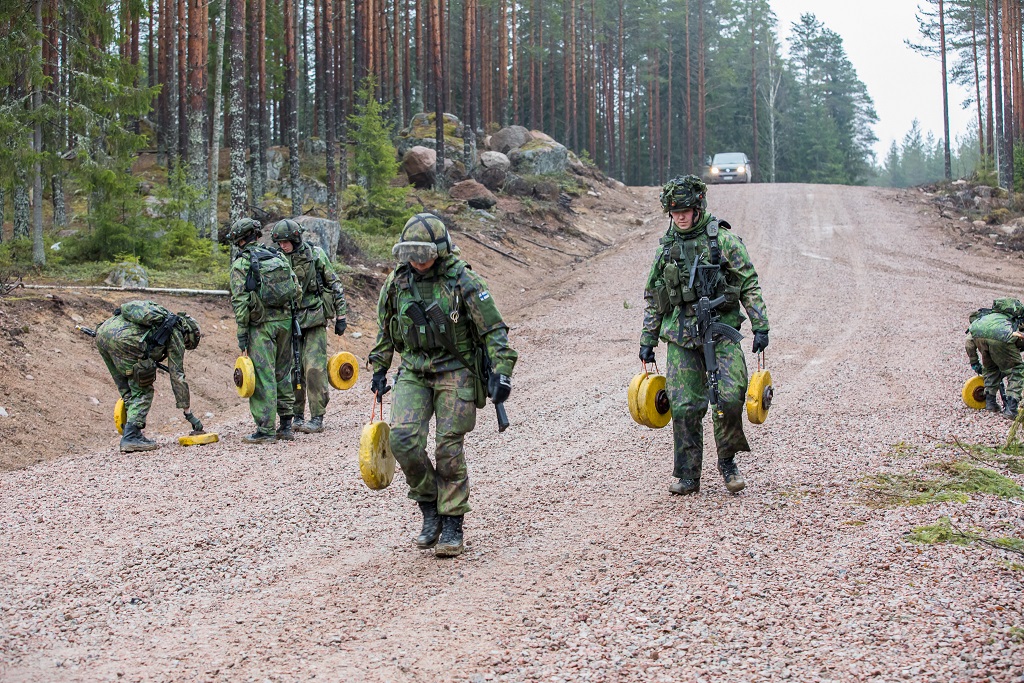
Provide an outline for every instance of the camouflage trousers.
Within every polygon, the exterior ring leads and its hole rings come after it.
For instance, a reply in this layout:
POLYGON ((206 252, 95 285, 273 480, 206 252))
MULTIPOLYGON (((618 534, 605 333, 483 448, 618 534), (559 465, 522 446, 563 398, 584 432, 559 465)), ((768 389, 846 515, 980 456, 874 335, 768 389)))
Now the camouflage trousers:
POLYGON ((972 340, 977 351, 979 360, 983 369, 982 376, 984 380, 985 393, 987 397, 994 398, 998 396, 1000 388, 1002 384, 1003 376, 995 362, 992 359, 989 348, 989 340, 978 338, 973 338, 972 340))
POLYGON ((325 326, 315 326, 303 329, 300 384, 302 388, 295 390, 295 401, 293 414, 300 417, 304 415, 304 410, 307 397, 311 417, 324 416, 329 400, 329 391, 327 367, 327 335, 325 326))
POLYGON ((104 347, 102 339, 97 339, 97 348, 113 379, 120 395, 124 401, 127 413, 127 422, 135 425, 142 429, 146 427, 146 419, 151 408, 154 397, 154 386, 140 387, 131 375, 132 371, 137 359, 120 357, 113 354, 104 347))
POLYGON ((990 370, 990 366, 985 364, 984 355, 982 355, 982 360, 985 371, 985 381, 986 393, 989 393, 990 383, 990 376, 995 380, 991 382, 993 396, 998 393, 998 384, 1003 376, 1007 378, 1007 398, 1020 400, 1024 389, 1024 361, 1022 361, 1021 353, 1014 343, 1010 343, 993 340, 986 340, 988 347, 988 355, 990 362, 994 367, 994 371, 990 370))
MULTIPOLYGON (((691 349, 668 343, 666 367, 667 392, 671 409, 674 441, 674 460, 673 477, 699 479, 701 475, 703 455, 703 421, 709 406, 705 365, 702 349, 691 349)), ((726 341, 716 344, 716 354, 719 367, 719 403, 717 407, 723 415, 713 412, 713 423, 719 461, 730 459, 738 452, 751 450, 741 427, 748 377, 743 351, 738 343, 726 341)))
POLYGON ((291 320, 271 321, 249 328, 249 354, 254 366, 256 380, 254 392, 250 398, 250 410, 259 432, 263 434, 274 434, 276 430, 276 416, 291 417, 295 400, 292 379, 292 359, 291 320))
POLYGON ((440 515, 459 516, 469 512, 469 480, 463 445, 465 435, 475 427, 476 414, 474 377, 465 369, 439 373, 416 373, 403 368, 396 379, 391 415, 390 445, 410 487, 409 498, 419 502, 436 502, 440 515), (435 456, 433 464, 426 451, 429 423, 432 415, 435 419, 435 456))

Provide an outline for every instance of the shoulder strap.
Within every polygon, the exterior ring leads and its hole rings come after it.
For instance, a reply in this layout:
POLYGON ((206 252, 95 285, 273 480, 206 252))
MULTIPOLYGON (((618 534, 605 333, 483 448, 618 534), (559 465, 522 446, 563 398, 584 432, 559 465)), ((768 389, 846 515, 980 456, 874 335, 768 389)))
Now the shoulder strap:
POLYGON ((711 265, 719 265, 721 261, 721 252, 718 240, 719 228, 719 221, 716 219, 712 219, 705 228, 709 243, 709 254, 711 265))

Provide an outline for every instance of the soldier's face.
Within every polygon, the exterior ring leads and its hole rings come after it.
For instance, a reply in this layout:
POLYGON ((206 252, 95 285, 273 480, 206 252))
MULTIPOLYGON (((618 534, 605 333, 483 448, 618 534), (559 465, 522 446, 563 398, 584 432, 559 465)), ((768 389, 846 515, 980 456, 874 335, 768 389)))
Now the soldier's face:
POLYGON ((687 209, 676 211, 671 211, 670 213, 673 223, 679 228, 684 230, 692 227, 694 218, 695 211, 692 207, 687 209))
POLYGON ((426 273, 436 263, 436 257, 424 262, 410 261, 410 265, 418 272, 422 274, 426 273))
POLYGON ((293 252, 294 248, 294 244, 289 240, 284 241, 279 243, 280 248, 285 254, 289 254, 293 252))

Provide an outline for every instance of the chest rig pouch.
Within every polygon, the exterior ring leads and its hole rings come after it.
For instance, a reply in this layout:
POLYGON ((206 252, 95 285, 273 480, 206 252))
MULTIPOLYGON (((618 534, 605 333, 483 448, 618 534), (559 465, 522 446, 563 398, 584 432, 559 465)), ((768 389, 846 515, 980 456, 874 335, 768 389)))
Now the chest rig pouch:
POLYGON ((456 346, 460 340, 457 329, 460 322, 461 297, 457 288, 448 286, 444 279, 416 282, 410 274, 397 284, 402 294, 399 298, 398 314, 393 320, 399 329, 392 330, 392 337, 402 340, 406 351, 431 353, 456 346))
POLYGON ((727 298, 723 307, 734 305, 739 301, 739 287, 729 285, 721 268, 721 251, 718 239, 719 222, 713 219, 704 230, 708 238, 706 252, 698 247, 699 232, 689 239, 682 239, 670 233, 662 239, 663 250, 662 255, 663 266, 662 277, 655 282, 655 305, 658 313, 663 316, 680 307, 691 307, 703 294, 712 298, 723 295, 727 298), (714 274, 709 278, 704 277, 697 279, 698 266, 704 270, 713 270, 714 274), (702 285, 710 284, 710 292, 701 292, 702 285))

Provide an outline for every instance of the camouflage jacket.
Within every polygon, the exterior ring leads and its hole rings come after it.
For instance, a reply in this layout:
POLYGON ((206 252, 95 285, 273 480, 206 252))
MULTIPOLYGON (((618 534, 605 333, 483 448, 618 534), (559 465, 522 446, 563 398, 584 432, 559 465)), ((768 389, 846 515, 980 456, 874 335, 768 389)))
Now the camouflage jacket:
POLYGON ((407 264, 400 265, 388 276, 381 290, 378 305, 378 335, 369 359, 374 369, 390 368, 395 351, 401 354, 402 368, 420 372, 445 372, 463 367, 463 363, 449 351, 436 342, 429 341, 429 335, 440 333, 449 334, 459 352, 471 363, 478 348, 483 345, 496 373, 511 376, 518 357, 517 352, 509 346, 507 325, 503 321, 484 280, 463 261, 452 255, 440 259, 427 275, 419 275, 407 264), (427 331, 415 324, 408 314, 412 304, 427 307, 435 301, 451 323, 442 330, 435 326, 427 331))
POLYGON ((341 283, 326 252, 319 247, 303 241, 294 251, 287 256, 302 289, 301 299, 297 308, 300 325, 303 329, 326 325, 328 321, 324 309, 324 297, 329 295, 333 299, 335 318, 346 317, 347 308, 341 283))
MULTIPOLYGON (((640 345, 656 347, 660 339, 687 348, 697 348, 702 344, 696 335, 694 323, 696 318, 691 305, 676 305, 666 312, 659 312, 658 289, 664 286, 664 278, 668 252, 676 245, 683 258, 678 265, 683 279, 688 279, 692 262, 687 262, 686 253, 693 253, 700 264, 710 264, 708 226, 719 221, 706 213, 704 218, 693 228, 684 233, 672 226, 661 240, 645 287, 645 312, 640 345)), ((753 330, 766 332, 770 330, 767 312, 757 274, 742 240, 724 226, 720 226, 717 239, 721 253, 720 262, 721 272, 724 276, 724 286, 735 293, 735 299, 716 308, 720 322, 739 329, 745 319, 740 310, 740 302, 750 318, 753 330)))
MULTIPOLYGON (((119 315, 115 315, 103 322, 96 330, 96 343, 109 354, 116 365, 126 373, 137 362, 145 357, 147 347, 146 336, 156 328, 145 327, 124 319, 119 315)), ((177 408, 188 411, 190 404, 190 389, 185 377, 183 362, 185 352, 184 339, 180 329, 176 326, 170 335, 168 342, 165 346, 154 346, 150 353, 150 358, 156 362, 166 361, 170 374, 171 385, 177 408)))
POLYGON ((1018 339, 1012 335, 1018 328, 1009 316, 997 312, 993 312, 979 318, 970 325, 969 332, 976 339, 982 339, 1007 343, 1015 343, 1018 339))
POLYGON ((229 276, 229 282, 232 306, 238 328, 238 336, 247 335, 249 327, 272 321, 291 320, 291 310, 287 308, 266 309, 259 298, 258 291, 248 292, 245 288, 246 281, 249 271, 252 251, 256 249, 268 249, 263 245, 253 242, 245 245, 231 264, 229 276))

